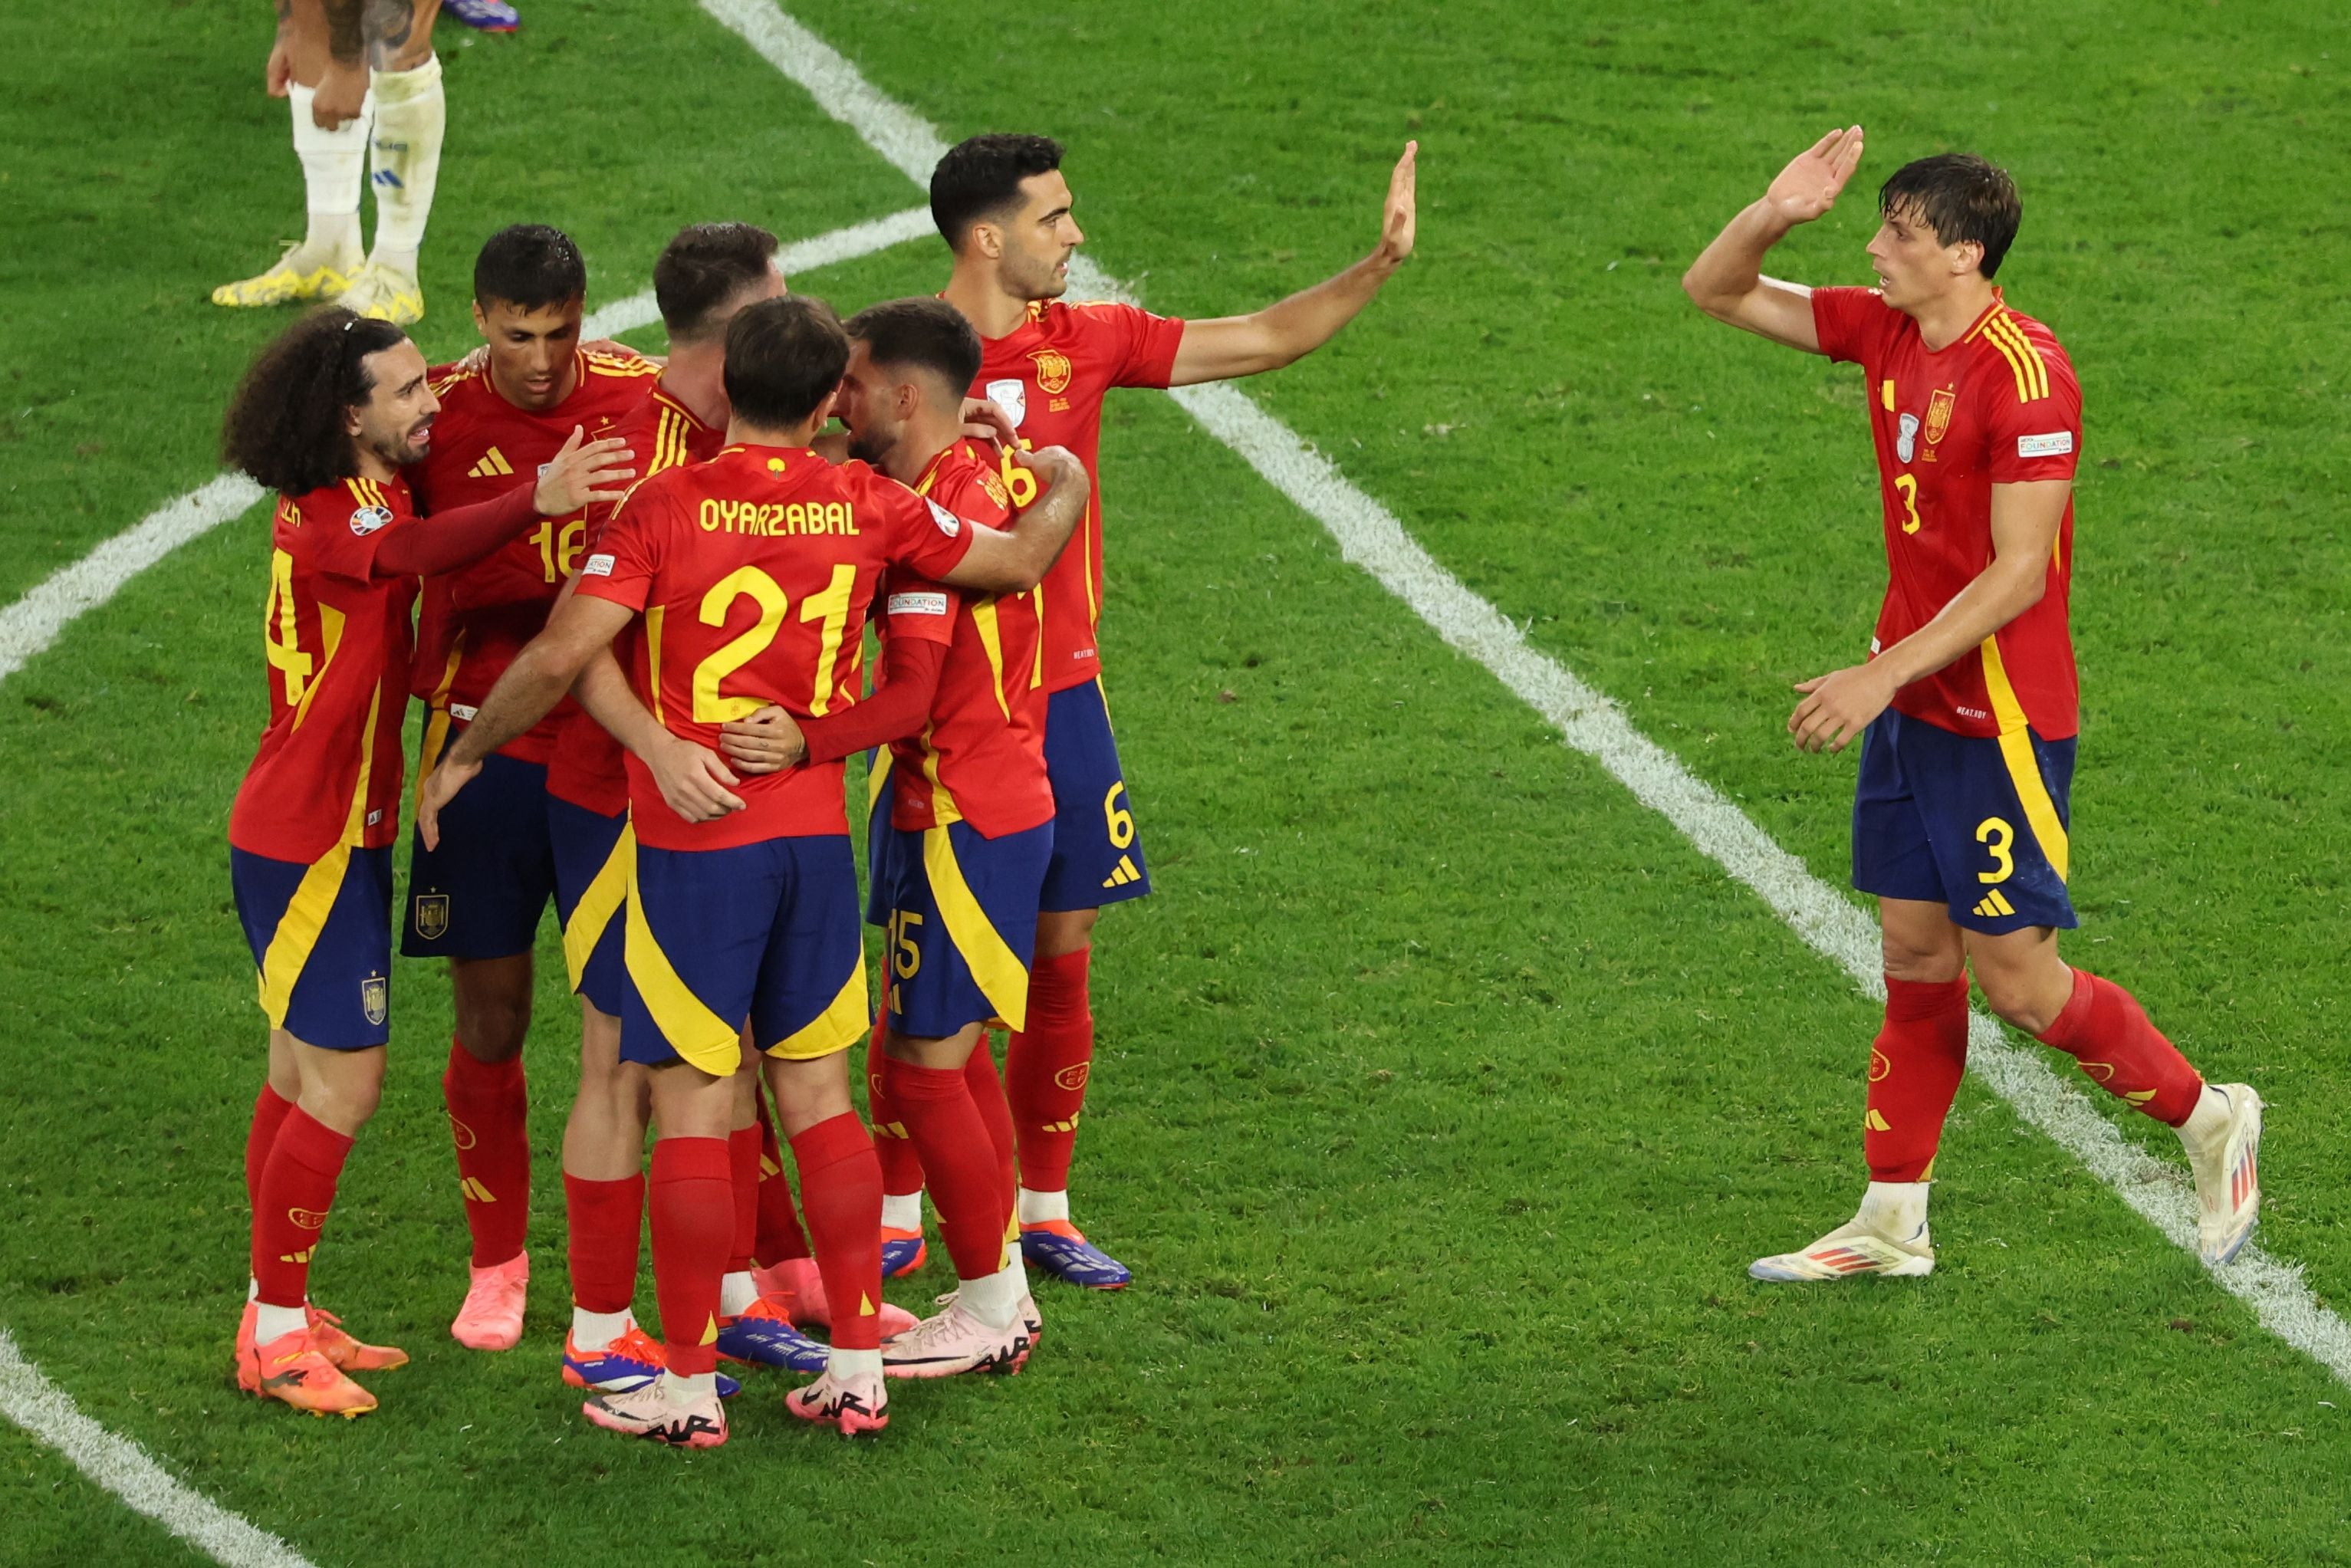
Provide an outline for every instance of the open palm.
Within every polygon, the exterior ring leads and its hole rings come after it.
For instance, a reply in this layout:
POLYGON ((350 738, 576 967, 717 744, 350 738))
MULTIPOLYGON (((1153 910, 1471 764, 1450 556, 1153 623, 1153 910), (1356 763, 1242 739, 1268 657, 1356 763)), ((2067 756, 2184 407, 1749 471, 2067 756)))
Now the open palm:
POLYGON ((1864 132, 1858 125, 1827 133, 1819 141, 1790 162, 1772 182, 1764 198, 1769 205, 1790 224, 1811 222, 1827 213, 1857 167, 1864 152, 1864 132))

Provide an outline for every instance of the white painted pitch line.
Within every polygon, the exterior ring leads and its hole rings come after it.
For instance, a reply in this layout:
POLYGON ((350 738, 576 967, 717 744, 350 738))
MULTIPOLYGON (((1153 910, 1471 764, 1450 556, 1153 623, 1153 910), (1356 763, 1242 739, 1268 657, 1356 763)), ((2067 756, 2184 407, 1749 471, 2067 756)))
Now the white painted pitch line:
MULTIPOLYGON (((313 1568, 309 1562, 277 1537, 263 1531, 171 1478, 138 1445, 111 1434, 81 1413, 71 1399, 25 1357, 5 1328, 0 1328, 0 1411, 38 1440, 57 1449, 100 1486, 230 1568, 313 1568)), ((0 612, 0 682, 52 644, 66 625, 111 599, 128 580, 183 544, 241 515, 265 497, 261 488, 242 475, 225 474, 166 504, 51 576, 0 612)), ((783 246, 778 261, 787 275, 862 257, 933 231, 927 207, 920 205, 783 246)), ((582 329, 590 337, 608 337, 653 324, 659 317, 651 289, 609 304, 589 316, 582 329)))
MULTIPOLYGON (((67 624, 111 599, 128 580, 181 546, 237 517, 265 497, 260 487, 240 474, 225 474, 155 509, 138 524, 99 544, 82 559, 58 570, 0 612, 0 680, 5 680, 52 644, 67 624)), ((787 276, 858 258, 934 232, 926 206, 920 205, 782 246, 777 259, 787 276)), ((588 338, 611 337, 653 324, 659 318, 653 292, 648 289, 604 306, 589 316, 582 329, 588 338)))
MULTIPOLYGON (((1175 389, 1175 400, 1276 488, 1326 527, 1343 554, 1408 606, 1447 643, 1480 664, 1560 730, 1567 745, 1593 758, 1726 870, 1875 1000, 1885 995, 1876 930, 1865 914, 1777 844, 1731 802, 1637 730, 1614 704, 1528 642, 1510 622, 1438 564, 1384 507, 1348 481, 1328 459, 1228 383, 1175 389)), ((2137 1148, 2035 1052, 2014 1045, 1997 1020, 1979 1011, 1970 1021, 1970 1069, 2023 1117, 2081 1162, 2176 1246, 2197 1251, 2195 1202, 2182 1166, 2165 1166, 2137 1148)), ((875 89, 848 59, 768 0, 698 0, 702 5, 922 187, 947 145, 932 126, 875 89)), ((2263 1326, 2351 1385, 2351 1325, 2321 1304, 2302 1281, 2300 1270, 2249 1244, 2230 1266, 2210 1270, 2224 1289, 2249 1303, 2263 1326)), ((1071 285, 1081 297, 1134 301, 1128 290, 1081 256, 1071 261, 1071 285)))
POLYGON ((94 1482, 227 1568, 314 1568, 313 1564, 281 1538, 260 1530, 172 1478, 141 1447, 110 1433, 80 1412, 69 1397, 25 1358, 5 1329, 0 1329, 0 1410, 39 1440, 57 1449, 94 1482))

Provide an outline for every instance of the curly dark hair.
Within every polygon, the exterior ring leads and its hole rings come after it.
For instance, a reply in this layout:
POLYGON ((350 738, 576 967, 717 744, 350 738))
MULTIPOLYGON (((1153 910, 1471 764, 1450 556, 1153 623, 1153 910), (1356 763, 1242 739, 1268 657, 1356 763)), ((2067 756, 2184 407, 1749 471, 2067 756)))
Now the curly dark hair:
POLYGON ((277 493, 297 497, 358 473, 357 449, 343 423, 346 412, 367 402, 374 389, 366 357, 406 340, 400 328, 338 307, 317 311, 298 321, 261 351, 239 384, 224 420, 223 452, 226 463, 277 493))

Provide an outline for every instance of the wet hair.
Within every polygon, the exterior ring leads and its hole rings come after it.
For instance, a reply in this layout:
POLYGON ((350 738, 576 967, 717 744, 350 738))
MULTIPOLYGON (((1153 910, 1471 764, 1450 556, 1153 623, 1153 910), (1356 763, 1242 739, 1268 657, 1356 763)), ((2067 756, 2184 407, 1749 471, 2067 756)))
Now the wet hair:
POLYGON ((953 250, 960 251, 973 224, 998 215, 1019 202, 1022 180, 1060 169, 1062 158, 1061 144, 1045 136, 992 132, 969 138, 951 149, 935 166, 930 181, 930 205, 935 226, 953 250))
POLYGON ((2021 224, 2021 200, 2011 177, 2003 170, 1974 153, 1946 153, 1915 161, 1894 172, 1878 193, 1881 214, 1891 217, 1906 212, 1932 229, 1938 240, 1946 246, 1972 241, 1981 246, 1980 275, 1988 280, 1994 277, 2021 224))
POLYGON ((587 281, 585 266, 574 243, 561 231, 545 225, 513 225, 494 234, 478 253, 474 270, 474 298, 478 304, 506 303, 529 311, 584 298, 587 281))
POLYGON ((772 233, 745 222, 697 224, 682 229, 664 248, 654 266, 653 278, 658 308, 673 342, 704 340, 713 334, 715 312, 731 298, 765 280, 779 243, 772 233))
POLYGON ((984 355, 977 331, 955 307, 935 297, 915 297, 877 303, 854 315, 844 326, 850 339, 865 343, 875 364, 900 370, 914 369, 933 373, 958 401, 978 374, 984 355))
POLYGON ((841 383, 850 355, 850 341, 834 310, 821 299, 801 294, 762 300, 738 312, 727 326, 723 379, 734 415, 744 423, 773 430, 787 429, 805 422, 841 383))
POLYGON ((359 473, 358 453, 344 421, 347 412, 369 402, 376 384, 366 365, 367 357, 406 341, 406 333, 388 322, 363 318, 344 308, 329 308, 300 319, 261 351, 238 384, 224 422, 223 454, 226 463, 270 490, 289 496, 303 495, 359 473))

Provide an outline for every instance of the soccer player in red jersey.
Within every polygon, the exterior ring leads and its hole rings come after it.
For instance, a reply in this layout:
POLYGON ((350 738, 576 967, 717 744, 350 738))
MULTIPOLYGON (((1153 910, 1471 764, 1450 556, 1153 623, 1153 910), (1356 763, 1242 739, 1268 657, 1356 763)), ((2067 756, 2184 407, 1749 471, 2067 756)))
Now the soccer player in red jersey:
POLYGON ((380 1097, 389 1030, 391 843, 396 834, 402 765, 399 732, 409 667, 414 576, 455 570, 498 547, 536 521, 619 495, 600 487, 631 476, 620 443, 569 437, 537 480, 487 503, 419 521, 400 471, 428 451, 438 406, 421 355, 398 328, 335 308, 302 320, 263 352, 239 388, 225 420, 226 460, 278 494, 263 624, 270 716, 228 827, 235 903, 259 976, 259 999, 270 1029, 268 1071, 250 1124, 245 1166, 252 1214, 252 1286, 237 1337, 237 1379, 246 1391, 323 1415, 360 1416, 377 1402, 345 1374, 403 1364, 402 1351, 362 1344, 308 1302, 308 1274, 346 1155, 380 1097))
MULTIPOLYGON (((443 848, 413 844, 403 955, 449 959, 456 1027, 443 1082, 472 1249, 469 1287, 451 1333, 470 1349, 504 1350, 518 1343, 529 1270, 526 1249, 531 1182, 522 1053, 530 1017, 534 941, 542 913, 558 887, 546 779, 556 739, 576 709, 571 705, 505 747, 444 826, 443 848)), ((575 425, 598 437, 614 431, 639 408, 661 367, 648 360, 581 351, 579 343, 586 269, 569 237, 545 225, 515 225, 492 235, 476 256, 474 316, 488 347, 482 361, 437 369, 433 385, 444 406, 432 453, 407 473, 426 514, 501 494, 549 460, 575 425)), ((548 519, 470 569, 425 583, 413 691, 428 704, 419 769, 427 771, 517 652, 535 635, 576 562, 588 522, 579 514, 548 519)))
MULTIPOLYGON (((1247 316, 1185 322, 1120 304, 1062 304, 1070 259, 1081 240, 1058 143, 1040 136, 991 134, 968 139, 944 156, 931 177, 931 211, 955 260, 945 294, 983 338, 984 363, 973 392, 992 398, 1010 413, 1023 445, 1061 444, 1094 472, 1103 395, 1115 386, 1171 387, 1251 375, 1286 366, 1327 341, 1367 305, 1414 249, 1416 143, 1409 143, 1393 172, 1377 243, 1366 257, 1321 284, 1247 316)), ((1018 1132, 1021 1244, 1029 1260, 1074 1283, 1113 1290, 1129 1282, 1130 1270, 1089 1243, 1070 1220, 1067 1178, 1093 1053, 1094 1030, 1088 981, 1092 933, 1102 906, 1146 894, 1149 877, 1101 689, 1097 632, 1104 591, 1102 524, 1099 494, 1092 497, 1078 539, 1037 594, 1043 632, 1029 679, 1047 697, 1044 749, 1057 809, 1052 856, 1043 889, 1027 1027, 1011 1034, 1005 1075, 1018 1132)), ((901 1197, 892 1218, 919 1224, 919 1206, 901 1197)), ((1025 501, 1025 480, 1007 472, 1015 503, 1025 501)))
POLYGON ((1860 162, 1864 136, 1859 126, 1830 133, 1797 159, 1704 250, 1683 282, 1707 314, 1782 344, 1862 366, 1878 465, 1889 580, 1867 662, 1802 683, 1788 728, 1806 751, 1863 744, 1854 821, 1855 887, 1879 897, 1886 988, 1886 1019, 1871 1054, 1864 1143, 1871 1182, 1855 1218, 1800 1251, 1756 1260, 1756 1279, 1802 1281, 1932 1271, 1927 1194, 1939 1137, 1965 1064, 1970 968, 1993 1012, 2016 1028, 2075 1058, 2093 1082, 2178 1130, 2196 1178, 2204 1260, 2227 1262, 2257 1220, 2261 1101, 2246 1084, 2207 1085, 2122 988, 2061 961, 2055 932, 2078 925, 2067 891, 2071 783, 2077 730, 2077 685, 2066 619, 2074 558, 2072 486, 2081 442, 2081 392, 2069 360, 2047 327, 2011 308, 1992 281, 2020 225, 2021 203, 2008 173, 1973 155, 1940 154, 1899 168, 1879 190, 1880 224, 1867 248, 1879 287, 1811 289, 1760 275, 1764 255, 1793 226, 1825 214, 1860 162))
POLYGON ((734 1226, 730 1151, 747 1021, 800 1173, 802 1203, 834 1312, 828 1372, 786 1401, 794 1416, 858 1433, 887 1424, 879 1336, 881 1178, 871 1139, 851 1102, 845 1054, 869 1024, 854 876, 838 762, 740 779, 711 750, 723 725, 776 705, 800 719, 819 718, 855 699, 850 674, 879 576, 896 565, 983 592, 1024 591, 1040 579, 1081 512, 1088 477, 1067 452, 1046 451, 1033 460, 1052 486, 1008 534, 959 517, 855 462, 835 466, 809 448, 831 414, 850 347, 838 321, 821 301, 785 297, 747 307, 727 329, 728 445, 716 458, 651 476, 632 491, 548 628, 512 664, 421 793, 419 830, 432 842, 440 812, 497 746, 538 722, 622 630, 643 617, 631 674, 636 695, 665 732, 653 746, 632 741, 631 797, 638 847, 628 894, 622 1058, 651 1066, 656 1142, 648 1198, 667 1369, 653 1389, 591 1398, 582 1409, 597 1425, 685 1447, 723 1443, 726 1418, 713 1391, 722 1279, 734 1226))

